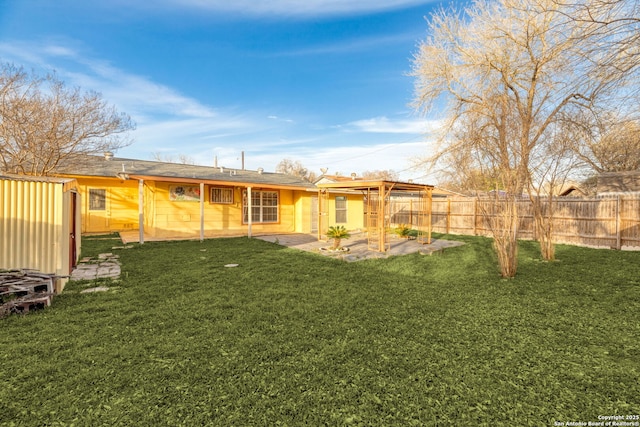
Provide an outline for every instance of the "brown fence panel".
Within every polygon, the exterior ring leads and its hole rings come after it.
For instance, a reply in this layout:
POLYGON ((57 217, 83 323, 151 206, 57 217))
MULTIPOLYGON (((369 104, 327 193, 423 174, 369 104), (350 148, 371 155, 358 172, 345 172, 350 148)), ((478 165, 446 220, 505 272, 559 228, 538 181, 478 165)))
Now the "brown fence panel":
MULTIPOLYGON (((555 242, 586 246, 613 248, 640 248, 640 195, 621 195, 604 198, 556 198, 553 203, 553 226, 555 242)), ((489 224, 493 201, 467 197, 455 197, 444 199, 434 199, 432 203, 432 226, 434 232, 450 234, 475 235, 489 235, 489 224)), ((518 203, 518 211, 521 219, 519 237, 525 239, 536 239, 536 233, 532 205, 530 200, 524 199, 518 203)), ((393 202, 392 224, 410 224, 414 226, 416 216, 409 200, 393 202)), ((543 209, 549 209, 548 201, 543 201, 543 209)))
POLYGON ((617 206, 616 199, 568 199, 556 201, 554 217, 554 240, 559 243, 564 243, 600 247, 616 247, 616 216, 617 206))
POLYGON ((638 197, 620 198, 620 217, 619 222, 620 244, 623 247, 640 247, 640 196, 638 197))

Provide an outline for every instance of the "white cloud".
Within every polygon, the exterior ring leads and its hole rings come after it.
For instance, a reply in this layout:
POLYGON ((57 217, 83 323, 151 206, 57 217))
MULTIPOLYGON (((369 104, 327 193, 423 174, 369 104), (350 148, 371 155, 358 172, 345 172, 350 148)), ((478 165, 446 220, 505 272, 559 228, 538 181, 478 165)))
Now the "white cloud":
POLYGON ((59 77, 71 86, 79 86, 86 90, 94 90, 100 92, 108 102, 116 104, 118 108, 132 115, 143 115, 147 113, 177 115, 177 116, 211 118, 218 115, 213 108, 202 104, 196 100, 184 96, 169 87, 159 84, 137 75, 127 73, 105 61, 83 56, 78 50, 60 43, 35 43, 13 42, 0 44, 0 57, 18 64, 23 64, 26 69, 34 68, 46 71, 56 70, 59 77))
POLYGON ((347 131, 354 131, 370 133, 412 134, 424 134, 433 132, 439 126, 439 122, 429 121, 422 119, 390 119, 384 116, 370 118, 351 122, 340 127, 347 131))
POLYGON ((308 16, 333 15, 343 15, 367 13, 396 9, 431 3, 435 0, 303 0, 272 0, 268 1, 240 0, 233 1, 223 0, 164 0, 165 4, 180 7, 197 8, 203 10, 232 12, 245 15, 308 16))
POLYGON ((100 92, 108 103, 113 104, 120 110, 130 115, 137 124, 137 128, 131 135, 136 143, 122 151, 144 158, 163 147, 173 146, 186 151, 193 145, 198 145, 209 139, 241 135, 249 129, 256 132, 264 128, 266 119, 219 110, 182 94, 176 90, 138 75, 132 74, 113 66, 109 62, 84 56, 80 51, 59 43, 52 44, 15 42, 0 44, 0 57, 21 64, 27 69, 34 68, 48 71, 55 69, 59 77, 69 85, 100 92))
POLYGON ((398 43, 405 43, 409 41, 415 41, 415 33, 402 33, 393 35, 368 37, 351 39, 334 43, 330 43, 302 48, 278 52, 277 54, 269 53, 269 56, 280 57, 331 54, 342 54, 355 52, 374 49, 379 49, 383 46, 388 45, 392 45, 398 43))
POLYGON ((43 52, 49 55, 59 57, 68 57, 72 58, 77 56, 75 50, 65 46, 53 44, 43 46, 43 52))
POLYGON ((287 118, 282 118, 276 115, 268 115, 267 118, 271 120, 279 121, 289 123, 294 123, 294 120, 287 118))

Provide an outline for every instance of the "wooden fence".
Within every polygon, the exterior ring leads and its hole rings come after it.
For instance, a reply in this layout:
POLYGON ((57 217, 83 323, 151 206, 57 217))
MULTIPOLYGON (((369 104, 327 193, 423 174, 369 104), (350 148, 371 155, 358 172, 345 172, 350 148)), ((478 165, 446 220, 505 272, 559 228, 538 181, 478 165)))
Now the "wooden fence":
MULTIPOLYGON (((554 213, 553 226, 555 242, 586 246, 619 249, 640 249, 640 195, 621 195, 605 198, 561 198, 554 200, 554 213)), ((489 235, 488 206, 495 202, 474 198, 461 198, 434 199, 432 205, 432 228, 434 232, 452 234, 475 235, 489 235)), ((391 201, 392 219, 392 226, 399 224, 415 224, 418 216, 413 208, 414 201, 396 199, 391 201)), ((523 200, 517 203, 521 219, 518 238, 529 239, 536 239, 532 205, 529 200, 523 200)), ((544 202, 544 207, 548 209, 548 202, 544 202)))

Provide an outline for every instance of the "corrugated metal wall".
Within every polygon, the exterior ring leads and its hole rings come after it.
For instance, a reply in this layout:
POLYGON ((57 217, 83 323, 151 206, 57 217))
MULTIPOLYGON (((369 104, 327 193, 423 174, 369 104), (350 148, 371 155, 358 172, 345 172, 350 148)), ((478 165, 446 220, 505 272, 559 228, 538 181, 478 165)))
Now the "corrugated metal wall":
POLYGON ((0 204, 2 202, 0 224, 0 269, 11 269, 24 268, 35 269, 47 274, 69 275, 69 237, 70 229, 69 222, 68 193, 65 193, 63 184, 58 182, 44 182, 29 180, 0 179, 0 204))

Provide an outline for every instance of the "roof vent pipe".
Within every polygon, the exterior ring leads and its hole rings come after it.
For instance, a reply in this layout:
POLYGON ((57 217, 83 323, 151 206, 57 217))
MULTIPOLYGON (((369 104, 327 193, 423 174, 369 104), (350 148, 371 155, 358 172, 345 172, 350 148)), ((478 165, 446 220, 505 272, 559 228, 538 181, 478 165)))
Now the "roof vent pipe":
POLYGON ((104 152, 104 159, 108 161, 112 160, 114 155, 113 152, 109 151, 105 151, 107 152, 104 152))
POLYGON ((262 174, 264 171, 265 170, 261 167, 260 166, 257 170, 258 174, 262 174))

